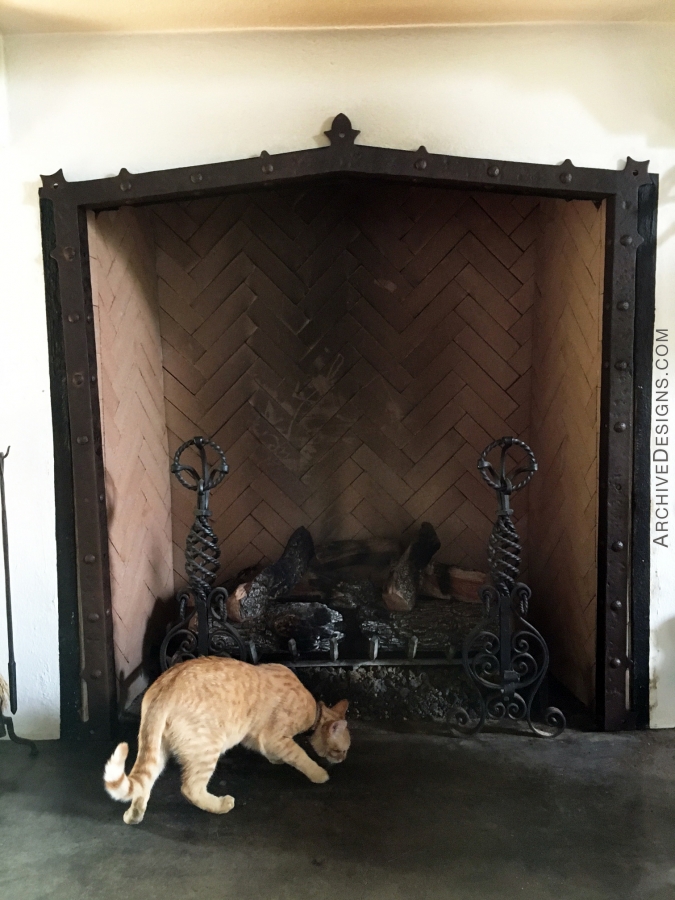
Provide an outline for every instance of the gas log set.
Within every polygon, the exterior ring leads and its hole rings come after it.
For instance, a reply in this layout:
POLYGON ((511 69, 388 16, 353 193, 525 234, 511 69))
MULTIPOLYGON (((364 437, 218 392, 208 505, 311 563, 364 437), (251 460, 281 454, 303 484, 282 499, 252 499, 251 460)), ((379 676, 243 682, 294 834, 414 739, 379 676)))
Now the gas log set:
POLYGON ((315 548, 310 533, 304 528, 296 529, 279 561, 256 575, 251 582, 240 583, 227 600, 228 619, 239 624, 240 633, 264 655, 288 651, 294 656, 329 652, 333 660, 401 656, 413 660, 417 655, 433 653, 453 657, 468 627, 480 617, 478 590, 486 576, 430 562, 441 545, 431 524, 423 523, 416 538, 400 556, 398 545, 387 540, 342 541, 315 548), (459 605, 450 601, 465 601, 459 605))
POLYGON ((488 547, 490 576, 432 561, 441 546, 433 526, 425 521, 404 548, 394 541, 379 539, 338 541, 315 547, 310 531, 301 526, 292 533, 279 560, 263 569, 247 569, 226 585, 215 587, 220 549, 210 523, 209 495, 229 471, 223 451, 207 438, 196 437, 179 447, 171 469, 183 486, 198 493, 195 520, 186 540, 186 573, 190 587, 179 594, 180 620, 168 631, 161 648, 161 668, 202 654, 228 655, 251 661, 278 661, 293 667, 306 684, 328 702, 348 694, 357 714, 397 718, 418 718, 448 721, 467 733, 479 730, 488 719, 523 721, 540 736, 554 736, 564 728, 564 716, 552 707, 544 712, 545 729, 532 723, 532 702, 547 673, 548 652, 544 639, 526 619, 529 588, 517 581, 521 547, 511 519, 510 495, 527 484, 537 467, 530 448, 513 438, 504 438, 487 447, 477 465, 499 498, 499 509, 488 547), (199 453, 200 468, 180 462, 190 447, 199 453), (507 456, 513 447, 527 458, 509 471, 507 456), (502 450, 498 470, 487 459, 496 448, 502 450), (213 465, 206 451, 219 457, 213 465))

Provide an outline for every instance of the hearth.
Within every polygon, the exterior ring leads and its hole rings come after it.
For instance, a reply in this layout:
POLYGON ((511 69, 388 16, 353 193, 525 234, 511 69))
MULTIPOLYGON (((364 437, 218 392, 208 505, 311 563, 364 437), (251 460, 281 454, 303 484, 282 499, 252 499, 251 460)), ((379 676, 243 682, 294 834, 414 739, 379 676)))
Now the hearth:
MULTIPOLYGON (((188 492, 169 477, 170 460, 183 441, 201 433, 223 447, 231 470, 213 496, 213 524, 221 545, 221 583, 234 588, 241 573, 275 561, 295 529, 307 528, 317 548, 387 545, 389 566, 428 523, 442 547, 434 558, 441 571, 488 572, 486 546, 496 506, 475 464, 489 442, 508 434, 534 446, 541 471, 518 500, 515 523, 523 543, 523 577, 533 587, 532 617, 550 645, 552 671, 609 727, 630 727, 645 713, 646 636, 641 581, 645 559, 645 467, 644 400, 652 322, 653 222, 657 184, 644 163, 630 161, 623 172, 466 159, 360 146, 347 117, 337 117, 328 133, 329 147, 210 166, 68 184, 60 172, 43 180, 42 196, 57 458, 66 726, 104 736, 114 725, 116 713, 147 680, 167 625, 176 619, 175 595, 185 584, 183 546, 195 512, 188 492), (71 626, 65 608, 77 586, 71 626)), ((410 670, 423 661, 410 640, 410 670)), ((382 652, 371 643, 363 657, 382 652)))

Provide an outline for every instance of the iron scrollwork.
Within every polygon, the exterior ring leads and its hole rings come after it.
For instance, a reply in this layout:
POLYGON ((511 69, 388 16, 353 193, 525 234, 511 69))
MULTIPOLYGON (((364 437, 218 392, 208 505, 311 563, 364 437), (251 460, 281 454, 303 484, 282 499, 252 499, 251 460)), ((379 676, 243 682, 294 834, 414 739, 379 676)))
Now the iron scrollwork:
POLYGON ((217 537, 210 523, 212 512, 209 507, 210 492, 220 484, 229 471, 225 455, 219 446, 206 438, 198 436, 183 443, 175 453, 171 471, 182 486, 197 493, 197 506, 195 510, 195 520, 187 536, 185 552, 185 569, 189 587, 178 593, 179 614, 177 623, 169 629, 162 643, 160 651, 160 663, 163 671, 179 662, 207 655, 228 656, 246 660, 247 649, 238 631, 227 619, 226 602, 229 595, 224 587, 213 587, 219 567, 220 548, 217 537), (181 462, 182 455, 193 446, 200 456, 200 470, 181 462), (207 456, 208 447, 216 453, 218 462, 211 464, 207 456))
POLYGON ((533 721, 533 704, 546 676, 549 664, 549 651, 543 636, 527 619, 531 589, 519 580, 521 545, 512 518, 510 496, 525 487, 538 469, 531 447, 518 439, 506 437, 489 444, 478 459, 478 468, 487 484, 496 491, 499 503, 496 519, 488 543, 488 560, 491 582, 479 591, 485 612, 483 620, 465 637, 462 650, 463 668, 476 692, 476 709, 458 708, 453 718, 459 730, 466 734, 478 733, 488 721, 525 723, 533 734, 543 737, 556 737, 566 726, 564 714, 556 707, 548 707, 543 714, 543 722, 533 721), (526 459, 509 471, 509 452, 516 447, 526 459), (489 458, 499 448, 499 462, 495 468, 489 458))

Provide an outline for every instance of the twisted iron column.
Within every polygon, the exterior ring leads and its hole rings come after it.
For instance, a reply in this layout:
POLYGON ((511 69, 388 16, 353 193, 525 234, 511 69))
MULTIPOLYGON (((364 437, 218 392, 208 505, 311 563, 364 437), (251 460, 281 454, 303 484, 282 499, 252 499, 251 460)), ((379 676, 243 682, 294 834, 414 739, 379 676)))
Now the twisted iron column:
POLYGON ((488 560, 491 583, 480 590, 486 617, 467 636, 463 644, 462 657, 464 669, 478 696, 478 715, 474 718, 463 707, 455 711, 455 723, 465 733, 475 733, 483 728, 486 721, 524 721, 534 734, 544 737, 555 737, 563 731, 566 723, 563 712, 551 706, 544 713, 544 728, 532 721, 532 704, 546 675, 549 663, 549 652, 544 638, 526 618, 531 594, 530 587, 518 581, 521 557, 520 541, 512 519, 511 496, 529 483, 537 469, 535 457, 529 446, 516 438, 504 437, 488 445, 478 460, 478 468, 489 487, 496 491, 499 504, 495 521, 488 543, 488 560), (519 448, 526 460, 509 471, 509 454, 512 448, 519 448), (500 461, 493 466, 489 458, 498 448, 500 461))
POLYGON ((227 620, 226 602, 228 595, 223 587, 212 588, 219 568, 220 549, 217 537, 210 523, 212 513, 209 507, 209 494, 221 483, 228 471, 225 455, 219 446, 206 438, 198 436, 181 445, 175 453, 171 471, 182 486, 197 493, 197 506, 195 510, 195 520, 187 536, 185 552, 185 569, 189 588, 179 593, 179 621, 167 633, 160 650, 160 663, 163 671, 178 662, 204 655, 236 656, 241 659, 246 659, 246 648, 238 632, 227 620), (199 454, 201 471, 180 462, 184 452, 193 446, 199 454), (219 460, 212 465, 207 458, 207 448, 214 450, 219 460))

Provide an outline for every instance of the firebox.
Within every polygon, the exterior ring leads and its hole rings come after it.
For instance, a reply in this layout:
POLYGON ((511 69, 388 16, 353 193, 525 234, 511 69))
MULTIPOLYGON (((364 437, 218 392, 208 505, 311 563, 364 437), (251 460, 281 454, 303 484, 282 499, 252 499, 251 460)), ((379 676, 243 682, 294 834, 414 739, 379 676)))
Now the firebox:
POLYGON ((114 728, 117 712, 152 674, 149 658, 176 611, 173 599, 184 584, 184 545, 194 514, 194 498, 170 476, 170 461, 185 439, 204 434, 224 449, 230 471, 212 496, 212 520, 221 550, 219 580, 231 587, 278 558, 294 530, 306 527, 323 558, 342 547, 403 548, 428 524, 438 537, 438 570, 487 573, 486 545, 496 505, 475 464, 480 453, 493 440, 509 434, 534 447, 540 470, 513 506, 523 549, 522 577, 533 587, 532 616, 550 644, 552 672, 610 729, 647 723, 648 512, 647 437, 657 179, 632 159, 618 172, 473 159, 363 146, 345 115, 336 117, 324 148, 198 167, 68 184, 60 172, 43 179, 42 204, 57 469, 64 727, 103 737, 114 728))

